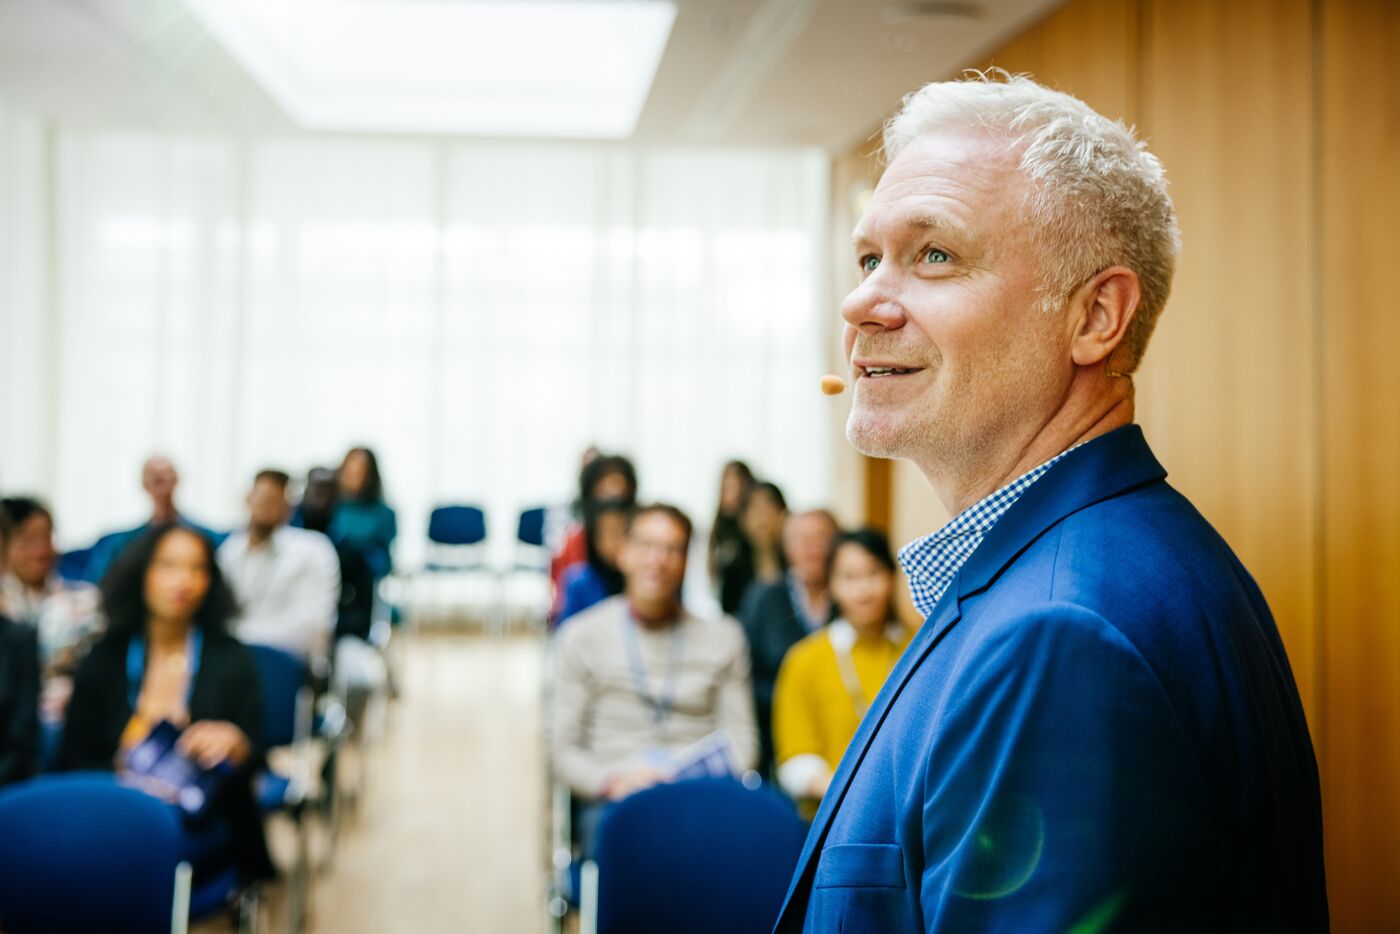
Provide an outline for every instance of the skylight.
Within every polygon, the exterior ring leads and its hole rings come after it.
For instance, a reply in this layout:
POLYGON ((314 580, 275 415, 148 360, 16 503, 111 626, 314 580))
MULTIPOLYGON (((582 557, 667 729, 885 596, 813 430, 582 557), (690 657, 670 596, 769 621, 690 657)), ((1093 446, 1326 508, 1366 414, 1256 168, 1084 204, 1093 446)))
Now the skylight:
POLYGON ((297 123, 308 129, 523 137, 624 138, 631 134, 646 99, 677 12, 672 0, 184 0, 187 6, 297 123))

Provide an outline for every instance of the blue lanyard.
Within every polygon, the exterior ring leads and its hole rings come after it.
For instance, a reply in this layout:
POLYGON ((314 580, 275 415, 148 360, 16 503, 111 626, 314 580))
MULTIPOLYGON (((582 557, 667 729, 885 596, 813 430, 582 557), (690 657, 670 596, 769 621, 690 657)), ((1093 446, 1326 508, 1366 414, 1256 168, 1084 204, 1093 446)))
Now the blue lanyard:
POLYGON ((649 678, 641 657, 640 643, 637 633, 638 624, 629 609, 627 617, 622 621, 627 652, 636 695, 652 709, 654 726, 662 727, 674 706, 683 642, 681 630, 682 623, 678 621, 672 628, 666 676, 661 696, 656 696, 651 693, 649 678))
MULTIPOLYGON (((126 657, 127 692, 130 709, 135 712, 143 679, 146 654, 144 638, 138 635, 131 638, 129 642, 126 657)), ((203 635, 201 630, 192 627, 187 639, 187 657, 189 661, 189 672, 186 699, 187 711, 201 662, 203 635)))

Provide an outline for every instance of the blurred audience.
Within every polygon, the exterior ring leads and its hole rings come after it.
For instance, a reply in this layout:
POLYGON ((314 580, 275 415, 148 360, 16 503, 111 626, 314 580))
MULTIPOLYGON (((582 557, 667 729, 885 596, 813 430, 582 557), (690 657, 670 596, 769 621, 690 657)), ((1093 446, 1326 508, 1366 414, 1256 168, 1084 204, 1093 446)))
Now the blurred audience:
MULTIPOLYGON (((369 563, 359 551, 347 545, 333 543, 339 564, 340 586, 335 633, 335 640, 347 636, 369 640, 373 612, 375 580, 369 563)), ((302 499, 295 511, 290 524, 296 527, 328 535, 339 497, 338 478, 335 470, 318 466, 308 472, 302 499)))
MULTIPOLYGON (((40 660, 46 679, 52 681, 70 673, 85 646, 101 629, 100 596, 96 588, 87 582, 63 580, 57 573, 59 555, 54 546, 54 523, 50 510, 36 499, 25 497, 5 498, 0 506, 6 513, 9 529, 4 572, 0 577, 0 613, 37 631, 40 660)), ((52 692, 67 696, 63 681, 46 685, 46 702, 61 703, 52 692)))
POLYGON ((591 459, 586 451, 579 479, 579 494, 575 507, 580 520, 567 531, 562 544, 551 562, 550 576, 558 595, 563 593, 565 573, 572 567, 587 560, 586 534, 583 521, 591 504, 606 500, 620 501, 630 506, 636 502, 637 478, 633 464, 625 456, 595 454, 591 459))
POLYGON ((574 565, 565 571, 562 584, 562 601, 555 619, 556 625, 603 600, 621 593, 625 583, 618 565, 619 555, 626 542, 628 520, 632 505, 624 500, 606 499, 593 502, 584 508, 584 523, 586 560, 574 565))
POLYGON ((721 592, 738 601, 737 606, 742 609, 745 596, 755 583, 770 583, 780 580, 787 569, 782 544, 782 536, 787 514, 786 500, 780 488, 772 482, 754 482, 744 497, 739 516, 740 530, 748 547, 740 559, 731 565, 728 574, 721 582, 721 592))
POLYGON ((750 648, 755 707, 759 723, 761 743, 760 771, 768 776, 773 764, 772 714, 774 686, 784 657, 793 645, 826 625, 832 619, 833 607, 828 591, 828 556, 839 529, 834 516, 823 510, 814 510, 789 517, 783 529, 783 550, 787 571, 777 580, 770 583, 756 583, 746 595, 740 615, 750 648))
MULTIPOLYGON (((40 685, 37 638, 37 629, 19 624, 0 615, 0 786, 30 777, 36 766, 40 743, 38 705, 40 685)), ((10 532, 9 520, 4 510, 0 508, 0 574, 5 573, 6 553, 10 532)))
POLYGON ((838 617, 822 631, 811 633, 793 646, 782 661, 773 698, 773 724, 779 785, 793 797, 805 803, 809 817, 826 790, 840 760, 875 697, 909 641, 912 632, 897 621, 893 603, 897 567, 885 535, 869 528, 838 534, 828 554, 828 580, 838 617))
POLYGON ((149 529, 156 526, 174 523, 187 526, 209 537, 216 545, 222 540, 222 536, 181 513, 175 502, 175 495, 179 482, 179 475, 172 461, 164 455, 153 455, 142 465, 141 485, 151 501, 152 511, 150 518, 140 526, 103 536, 96 544, 88 560, 84 576, 88 581, 99 582, 122 550, 149 529))
POLYGON ((755 481, 751 469, 742 461, 734 460, 725 464, 722 473, 718 504, 710 535, 707 554, 710 580, 723 612, 728 615, 736 615, 740 607, 745 589, 751 581, 753 558, 752 549, 740 526, 741 509, 755 481))
POLYGON ((243 642, 273 646, 297 655, 317 671, 323 671, 329 655, 341 592, 340 563, 335 547, 323 533, 289 526, 288 475, 280 470, 259 471, 247 498, 249 518, 246 530, 234 532, 217 550, 218 563, 239 606, 232 632, 243 642))
POLYGON ((555 772, 577 796, 590 802, 616 800, 672 777, 678 757, 699 741, 725 737, 733 763, 740 771, 752 768, 757 758, 757 739, 751 697, 748 654, 741 629, 731 619, 703 620, 688 613, 680 601, 692 529, 689 519, 673 506, 651 505, 634 512, 619 562, 625 581, 624 594, 602 602, 578 615, 557 634, 551 739, 555 772))
POLYGON ((354 447, 347 453, 338 472, 339 498, 329 529, 330 538, 336 543, 359 552, 369 565, 376 581, 392 572, 392 546, 397 534, 396 513, 386 502, 377 456, 368 447, 354 447))
POLYGON ((235 771, 211 806, 208 821, 193 829, 188 858, 197 876, 220 865, 231 852, 245 877, 258 878, 272 875, 259 815, 252 796, 250 775, 261 762, 262 709, 258 671, 248 649, 224 631, 234 608, 233 598, 223 580, 210 539, 183 525, 156 525, 123 552, 102 585, 109 628, 84 660, 78 673, 58 759, 61 769, 118 770, 120 757, 164 720, 182 729, 178 748, 206 769, 226 763, 235 771))

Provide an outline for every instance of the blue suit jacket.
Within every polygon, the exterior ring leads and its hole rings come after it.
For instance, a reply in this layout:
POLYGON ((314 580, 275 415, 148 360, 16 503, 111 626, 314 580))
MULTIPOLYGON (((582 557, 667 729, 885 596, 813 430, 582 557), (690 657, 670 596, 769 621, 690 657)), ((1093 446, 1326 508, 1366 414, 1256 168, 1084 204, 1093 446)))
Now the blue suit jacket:
POLYGON ((999 521, 958 574, 890 677, 847 751, 814 823, 776 928, 782 932, 1324 930, 1327 925, 1317 767, 1292 674, 1268 608, 1252 579, 1208 523, 1171 486, 1135 425, 1084 444, 1045 474, 999 521))

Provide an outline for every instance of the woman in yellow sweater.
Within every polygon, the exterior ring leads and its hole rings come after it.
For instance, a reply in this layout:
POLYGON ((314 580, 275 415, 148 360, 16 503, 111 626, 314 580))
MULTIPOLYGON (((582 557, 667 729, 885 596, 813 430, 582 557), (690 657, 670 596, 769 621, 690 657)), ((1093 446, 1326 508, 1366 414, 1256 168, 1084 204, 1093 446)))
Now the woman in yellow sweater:
POLYGON ((788 794, 809 806, 825 794, 837 764, 873 700, 910 639, 911 631, 897 621, 892 603, 896 566, 886 537, 874 529, 863 529, 838 535, 828 559, 830 593, 839 613, 837 620, 794 645, 784 658, 777 679, 774 697, 774 736, 779 783, 788 794))

